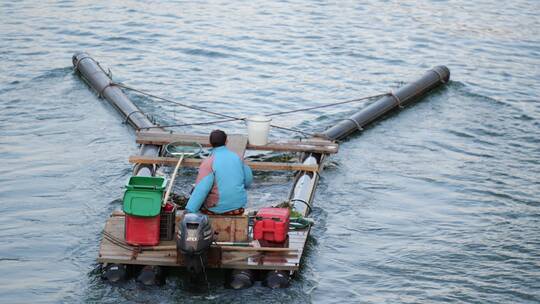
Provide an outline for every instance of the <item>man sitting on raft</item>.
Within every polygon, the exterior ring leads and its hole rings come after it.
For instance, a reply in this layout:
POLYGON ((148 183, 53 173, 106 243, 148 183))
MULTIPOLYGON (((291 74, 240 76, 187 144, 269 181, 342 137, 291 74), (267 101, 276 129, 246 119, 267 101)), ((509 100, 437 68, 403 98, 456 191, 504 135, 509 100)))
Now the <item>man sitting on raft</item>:
POLYGON ((186 211, 194 213, 200 211, 207 214, 217 214, 238 215, 243 214, 247 201, 247 194, 246 189, 252 182, 252 171, 243 161, 238 155, 228 149, 225 145, 227 138, 226 132, 219 130, 213 130, 210 135, 209 140, 213 149, 211 155, 201 163, 196 181, 196 185, 186 206, 186 211))

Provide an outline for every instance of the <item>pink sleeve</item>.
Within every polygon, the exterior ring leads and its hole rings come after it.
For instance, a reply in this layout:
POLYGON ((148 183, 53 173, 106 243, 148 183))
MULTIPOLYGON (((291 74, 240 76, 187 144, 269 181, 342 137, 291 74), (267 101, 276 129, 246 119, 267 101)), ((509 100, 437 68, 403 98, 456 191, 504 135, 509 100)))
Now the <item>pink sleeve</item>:
POLYGON ((199 168, 198 175, 196 179, 196 184, 197 184, 205 177, 213 172, 212 168, 214 157, 215 156, 211 156, 211 157, 206 158, 201 164, 199 168))

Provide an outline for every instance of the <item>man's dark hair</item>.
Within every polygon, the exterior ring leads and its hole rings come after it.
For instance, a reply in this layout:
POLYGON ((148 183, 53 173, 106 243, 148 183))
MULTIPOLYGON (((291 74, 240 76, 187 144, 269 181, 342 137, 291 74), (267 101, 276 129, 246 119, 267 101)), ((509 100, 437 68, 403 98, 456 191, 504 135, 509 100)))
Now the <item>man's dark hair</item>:
POLYGON ((223 131, 218 129, 211 132, 210 135, 209 139, 211 146, 215 148, 218 147, 225 145, 227 137, 226 133, 223 131))

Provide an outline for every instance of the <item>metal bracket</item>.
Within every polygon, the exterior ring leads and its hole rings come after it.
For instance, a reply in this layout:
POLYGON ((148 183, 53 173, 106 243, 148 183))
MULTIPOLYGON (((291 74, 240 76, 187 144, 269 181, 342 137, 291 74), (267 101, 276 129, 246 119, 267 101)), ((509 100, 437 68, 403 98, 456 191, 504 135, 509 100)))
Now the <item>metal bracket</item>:
POLYGON ((144 113, 143 112, 139 110, 135 110, 135 111, 130 112, 126 117, 123 123, 126 124, 127 124, 131 115, 136 113, 140 113, 144 115, 144 113))
POLYGON ((82 60, 90 58, 88 59, 90 59, 94 61, 95 62, 96 62, 93 58, 89 56, 84 56, 86 57, 83 57, 77 60, 77 63, 74 68, 77 71, 79 71, 79 65, 82 60))
POLYGON ((398 105, 399 108, 401 109, 405 108, 402 105, 402 103, 399 97, 392 91, 390 91, 389 94, 390 95, 397 101, 398 105))
POLYGON ((435 69, 431 69, 430 71, 432 71, 436 73, 439 77, 440 82, 444 84, 448 83, 447 82, 446 79, 445 81, 442 75, 439 71, 435 69))
POLYGON ((363 129, 361 125, 355 120, 351 118, 347 118, 347 119, 342 120, 345 121, 350 121, 354 123, 359 131, 362 131, 363 129))
POLYGON ((115 85, 116 84, 112 82, 108 82, 110 83, 108 84, 99 92, 98 93, 99 98, 103 98, 103 94, 105 90, 106 89, 110 87, 115 85))

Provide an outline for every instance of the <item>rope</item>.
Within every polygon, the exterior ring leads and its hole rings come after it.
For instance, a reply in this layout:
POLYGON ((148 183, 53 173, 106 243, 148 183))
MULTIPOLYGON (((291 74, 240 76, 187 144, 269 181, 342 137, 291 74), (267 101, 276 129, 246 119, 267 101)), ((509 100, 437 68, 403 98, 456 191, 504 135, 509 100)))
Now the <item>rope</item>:
POLYGON ((101 71, 111 79, 112 79, 112 73, 109 68, 108 72, 105 71, 98 61, 97 61, 93 58, 89 56, 84 56, 78 60, 74 68, 74 69, 78 71, 79 70, 79 66, 83 59, 90 59, 95 62, 98 67, 99 67, 101 71))
POLYGON ((176 124, 166 125, 154 126, 141 128, 138 130, 144 130, 156 128, 178 127, 190 126, 197 125, 208 125, 221 123, 228 122, 239 121, 236 119, 224 119, 222 120, 216 120, 203 122, 191 123, 176 124))
POLYGON ((301 203, 305 204, 309 211, 310 213, 312 210, 312 205, 306 201, 304 200, 298 199, 294 199, 290 201, 292 202, 291 203, 301 202, 301 203))
MULTIPOLYGON (((198 125, 208 125, 227 122, 231 122, 246 121, 247 118, 243 117, 237 117, 216 112, 208 110, 198 107, 185 104, 162 97, 128 86, 124 84, 111 82, 111 84, 122 88, 136 92, 143 95, 164 101, 170 103, 194 110, 228 119, 203 122, 166 125, 147 127, 138 129, 138 131, 156 128, 173 127, 180 127, 198 125)), ((382 94, 372 95, 356 99, 322 105, 286 111, 271 113, 265 116, 276 116, 322 108, 361 101, 384 96, 390 93, 384 93, 382 94)), ((317 134, 271 124, 272 127, 286 131, 295 132, 307 137, 313 137, 317 134)), ((363 128, 359 127, 359 131, 363 128)))
MULTIPOLYGON (((136 131, 147 130, 157 128, 177 127, 181 127, 199 125, 209 125, 228 122, 234 122, 245 121, 245 117, 240 119, 232 119, 216 120, 203 122, 191 123, 177 124, 167 125, 153 126, 141 128, 140 128, 136 131)), ((284 127, 272 124, 270 125, 273 127, 279 129, 285 130, 287 131, 299 133, 307 137, 313 137, 316 135, 313 133, 311 133, 295 129, 289 128, 284 127)))
POLYGON ((313 133, 302 131, 295 129, 283 127, 271 124, 271 126, 275 128, 280 129, 287 131, 295 132, 303 135, 307 137, 315 137, 315 133, 313 133))
POLYGON ((131 112, 126 116, 124 123, 125 124, 127 124, 132 114, 139 113, 143 114, 143 115, 145 114, 141 111, 139 110, 135 110, 131 112))
MULTIPOLYGON (((114 83, 114 85, 148 96, 154 98, 174 104, 190 109, 199 111, 217 116, 228 118, 227 122, 228 121, 245 121, 245 118, 240 118, 229 115, 223 114, 193 106, 188 105, 181 103, 146 92, 118 83, 114 83)), ((279 126, 275 125, 270 125, 276 128, 299 133, 308 136, 313 136, 313 134, 306 132, 294 129, 279 126)), ((208 122, 206 123, 194 123, 197 124, 210 124, 215 122, 208 122)), ((139 130, 144 129, 156 128, 154 127, 148 127, 144 128, 140 128, 139 130)), ((192 125, 190 124, 184 124, 187 125, 192 125)), ((162 128, 164 126, 159 126, 162 128)))
POLYGON ((79 69, 79 65, 82 60, 89 58, 95 62, 97 63, 94 59, 89 56, 85 56, 81 58, 77 61, 77 62, 74 68, 77 72, 79 69))
MULTIPOLYGON (((116 86, 139 93, 140 94, 170 103, 194 110, 195 110, 221 117, 227 118, 226 120, 212 121, 199 123, 195 123, 176 125, 170 125, 174 126, 206 125, 225 122, 238 121, 245 121, 246 119, 220 113, 208 110, 202 108, 181 103, 165 98, 140 90, 134 88, 121 83, 111 82, 98 92, 99 97, 102 97, 105 89, 111 86, 116 86)), ((309 136, 313 137, 315 134, 294 129, 275 125, 272 124, 271 126, 278 129, 299 133, 305 136, 309 136)), ((112 72, 107 73, 96 60, 88 56, 85 56, 77 61, 75 68, 78 71, 80 62, 85 59, 89 59, 95 62, 105 75, 106 74, 110 79, 112 72)), ((166 126, 154 126, 152 127, 139 128, 138 131, 146 129, 159 128, 168 127, 166 126)), ((139 111, 135 111, 128 114, 125 121, 127 123, 131 115, 139 111)), ((299 110, 288 111, 291 113, 300 111, 304 109, 297 109, 299 110)), ((279 113, 275 113, 272 115, 280 115, 279 113)), ((331 106, 329 105, 325 105, 320 107, 331 106)))
POLYGON ((316 109, 329 107, 350 103, 371 99, 388 95, 391 93, 381 93, 383 94, 372 95, 350 100, 345 101, 326 104, 323 105, 304 108, 297 109, 288 111, 278 112, 273 113, 265 115, 266 116, 275 116, 293 113, 311 110, 316 109))
POLYGON ((347 119, 342 120, 345 121, 350 121, 354 123, 359 131, 362 131, 363 129, 361 125, 355 120, 351 118, 347 118, 347 119))
POLYGON ((401 109, 405 108, 402 105, 401 99, 395 94, 393 90, 388 93, 388 94, 392 96, 397 102, 398 107, 401 109))
POLYGON ((99 92, 98 93, 99 98, 103 98, 103 96, 105 89, 110 88, 108 87, 114 86, 114 83, 111 82, 108 84, 99 92))
MULTIPOLYGON (((124 84, 110 81, 98 94, 101 97, 103 97, 104 90, 111 86, 117 86, 143 95, 170 103, 186 108, 225 118, 227 119, 193 123, 174 124, 161 126, 155 126, 140 128, 137 131, 156 128, 177 127, 200 125, 207 125, 230 122, 246 121, 247 118, 243 117, 237 117, 216 112, 190 105, 185 104, 152 94, 129 86, 124 84)), ((401 99, 392 91, 385 93, 367 96, 359 98, 316 106, 297 109, 266 114, 266 116, 277 116, 300 112, 323 108, 367 100, 388 95, 392 96, 397 102, 398 108, 403 108, 401 99)), ((308 137, 315 137, 320 134, 311 133, 295 129, 271 124, 272 127, 283 130, 298 133, 308 137)), ((89 59, 95 62, 104 74, 106 74, 111 80, 112 76, 111 71, 105 72, 105 71, 98 62, 91 57, 85 56, 77 61, 75 68, 78 72, 80 63, 85 59, 89 59)), ((441 83, 447 83, 440 72, 435 69, 429 70, 437 74, 441 83)), ((348 118, 343 121, 352 121, 356 126, 358 130, 363 130, 359 123, 353 119, 348 118)), ((137 110, 130 113, 127 116, 124 123, 127 123, 131 115, 138 112, 143 113, 137 110)))
POLYGON ((112 243, 124 249, 134 251, 139 251, 142 249, 139 247, 135 247, 128 244, 124 241, 116 237, 110 233, 106 231, 103 231, 103 233, 104 237, 112 243))
POLYGON ((170 103, 177 105, 194 110, 200 111, 205 113, 210 114, 221 117, 228 118, 234 120, 243 120, 243 118, 239 118, 232 116, 212 111, 204 109, 199 107, 188 105, 168 99, 143 91, 136 89, 120 83, 115 83, 113 84, 122 88, 136 92, 140 94, 148 96, 157 99, 170 103))

